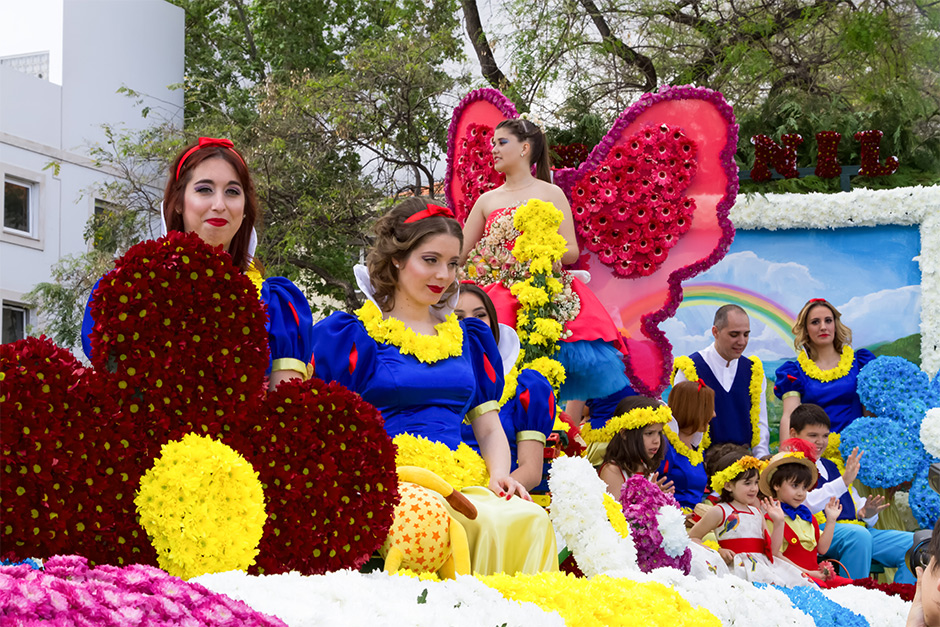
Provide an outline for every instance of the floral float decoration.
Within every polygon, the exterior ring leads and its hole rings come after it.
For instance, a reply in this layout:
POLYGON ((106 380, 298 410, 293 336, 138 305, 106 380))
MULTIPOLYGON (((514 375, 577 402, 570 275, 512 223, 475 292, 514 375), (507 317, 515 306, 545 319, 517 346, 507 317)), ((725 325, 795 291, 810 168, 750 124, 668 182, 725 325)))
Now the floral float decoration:
POLYGON ((244 458, 231 448, 206 436, 190 433, 178 441, 169 442, 163 446, 161 455, 141 479, 135 502, 143 526, 156 549, 159 566, 169 574, 187 579, 211 572, 222 572, 235 569, 247 570, 255 561, 266 517, 262 487, 257 474, 244 458))
MULTIPOLYGON (((665 87, 655 94, 645 94, 619 117, 605 137, 578 167, 555 170, 555 181, 567 195, 574 214, 577 235, 584 254, 575 267, 592 272, 590 287, 614 316, 627 345, 627 373, 636 391, 653 396, 666 387, 672 361, 671 346, 658 324, 674 314, 682 297, 682 283, 712 266, 726 253, 735 232, 727 217, 738 189, 737 168, 733 159, 738 133, 731 108, 720 94, 705 88, 665 87)), ((445 191, 449 205, 463 221, 479 194, 500 184, 491 172, 491 155, 479 145, 471 155, 467 150, 486 128, 494 128, 501 120, 518 116, 514 107, 498 90, 482 89, 469 93, 455 110, 449 130, 448 163, 445 191)))
POLYGON ((930 463, 939 461, 937 442, 922 438, 926 427, 927 434, 934 430, 939 401, 933 381, 914 364, 900 357, 878 357, 859 371, 857 390, 862 404, 875 416, 861 416, 841 431, 839 449, 844 459, 856 446, 866 455, 857 477, 866 487, 893 488, 907 482, 913 482, 909 498, 911 509, 919 523, 929 529, 940 516, 940 496, 931 490, 927 482, 927 474, 930 463))
POLYGON ((658 486, 642 475, 634 474, 626 480, 621 489, 621 500, 624 515, 629 523, 637 552, 639 568, 645 573, 661 567, 672 567, 688 575, 691 569, 691 551, 689 547, 689 538, 685 526, 685 518, 678 503, 671 494, 667 494, 658 486))
POLYGON ((81 370, 77 361, 46 339, 28 339, 2 347, 3 393, 0 399, 4 433, 0 468, 10 468, 0 487, 3 507, 16 507, 17 524, 0 527, 4 553, 42 558, 78 549, 94 563, 157 563, 156 553, 139 523, 133 501, 141 479, 164 444, 193 432, 218 440, 244 456, 258 474, 269 504, 255 568, 265 572, 293 570, 310 574, 361 566, 386 536, 397 494, 393 447, 376 409, 345 388, 316 379, 288 381, 266 394, 263 373, 268 360, 264 309, 251 282, 232 265, 229 256, 209 247, 195 234, 173 233, 133 247, 100 282, 92 305, 96 323, 91 335, 94 370, 81 370), (360 464, 363 455, 375 463, 360 464))

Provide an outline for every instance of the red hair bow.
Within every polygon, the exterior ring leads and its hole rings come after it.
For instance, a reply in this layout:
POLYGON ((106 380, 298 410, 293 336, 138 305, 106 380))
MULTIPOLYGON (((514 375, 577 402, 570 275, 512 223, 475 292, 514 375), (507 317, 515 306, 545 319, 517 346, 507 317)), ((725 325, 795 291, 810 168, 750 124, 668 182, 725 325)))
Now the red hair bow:
POLYGON ((176 179, 179 180, 180 173, 183 165, 188 158, 195 152, 204 148, 213 147, 221 147, 229 150, 238 157, 241 162, 245 164, 243 157, 234 149, 234 145, 231 140, 224 138, 218 138, 200 137, 197 144, 191 148, 181 157, 176 170, 176 179))
POLYGON ((406 224, 412 223, 428 217, 437 216, 447 217, 452 219, 455 217, 452 211, 448 208, 432 204, 427 204, 426 209, 416 212, 403 221, 406 224))

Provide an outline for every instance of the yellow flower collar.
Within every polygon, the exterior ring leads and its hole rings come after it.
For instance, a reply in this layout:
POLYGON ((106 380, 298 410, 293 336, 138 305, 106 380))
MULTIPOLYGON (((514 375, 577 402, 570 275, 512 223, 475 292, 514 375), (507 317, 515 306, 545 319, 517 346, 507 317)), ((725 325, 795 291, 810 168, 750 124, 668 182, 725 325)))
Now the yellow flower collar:
POLYGON ((383 319, 382 311, 373 303, 368 300, 356 313, 371 338, 380 343, 395 346, 404 354, 412 355, 423 363, 432 363, 462 354, 463 332, 455 313, 449 314, 445 320, 434 326, 437 332, 435 336, 419 334, 396 318, 383 319))
POLYGON ((669 425, 665 425, 663 431, 665 436, 677 454, 686 457, 693 466, 699 466, 703 461, 703 454, 700 450, 692 448, 682 442, 677 433, 672 430, 669 425))
POLYGON ((841 378, 847 375, 851 370, 854 360, 854 352, 851 346, 846 345, 843 348, 838 365, 834 368, 827 370, 822 370, 808 356, 805 351, 801 351, 797 357, 799 365, 806 375, 816 380, 823 382, 833 381, 841 378))

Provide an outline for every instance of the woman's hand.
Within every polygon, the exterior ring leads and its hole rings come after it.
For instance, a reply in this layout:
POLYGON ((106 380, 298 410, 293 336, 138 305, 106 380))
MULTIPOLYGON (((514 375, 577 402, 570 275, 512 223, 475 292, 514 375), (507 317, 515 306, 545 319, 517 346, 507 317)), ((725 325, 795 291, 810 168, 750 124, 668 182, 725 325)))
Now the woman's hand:
POLYGON ((510 500, 514 494, 528 501, 533 501, 528 492, 522 484, 510 476, 502 477, 490 477, 489 489, 499 496, 510 500))

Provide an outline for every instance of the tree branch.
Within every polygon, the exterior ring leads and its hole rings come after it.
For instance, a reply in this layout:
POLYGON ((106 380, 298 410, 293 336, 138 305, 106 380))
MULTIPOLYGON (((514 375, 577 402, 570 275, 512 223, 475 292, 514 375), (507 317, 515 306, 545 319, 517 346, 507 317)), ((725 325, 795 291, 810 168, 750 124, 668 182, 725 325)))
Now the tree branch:
POLYGON ((344 293, 344 299, 346 307, 348 311, 354 311, 362 306, 362 301, 356 293, 354 286, 349 282, 335 277, 324 268, 306 259, 291 255, 284 256, 286 261, 302 269, 308 270, 314 273, 324 281, 329 286, 341 289, 344 293))
POLYGON ((579 0, 588 13, 602 38, 605 47, 613 54, 622 60, 628 65, 638 68, 645 79, 644 83, 631 85, 639 88, 646 92, 654 90, 657 85, 657 75, 655 67, 651 59, 639 53, 625 44, 622 40, 612 34, 611 30, 605 18, 593 0, 579 0))

